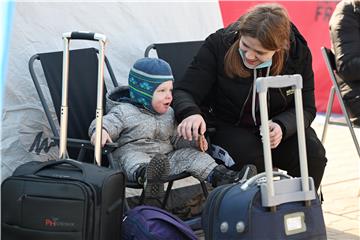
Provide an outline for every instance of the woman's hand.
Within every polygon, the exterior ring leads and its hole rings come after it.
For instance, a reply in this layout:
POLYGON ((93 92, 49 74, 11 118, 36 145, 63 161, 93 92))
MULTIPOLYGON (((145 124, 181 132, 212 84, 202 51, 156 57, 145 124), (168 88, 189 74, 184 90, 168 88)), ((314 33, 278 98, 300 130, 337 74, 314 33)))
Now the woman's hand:
POLYGON ((270 147, 273 149, 277 147, 281 141, 282 139, 282 130, 279 124, 275 123, 276 122, 269 121, 269 125, 270 147))
MULTIPOLYGON (((104 129, 102 129, 102 139, 101 144, 103 148, 104 146, 107 142, 112 143, 111 137, 110 136, 106 130, 104 129)), ((96 137, 96 131, 92 134, 91 138, 91 142, 95 147, 96 137)))
POLYGON ((192 142, 193 136, 195 140, 197 140, 199 136, 199 134, 204 135, 204 134, 206 130, 206 124, 203 118, 200 114, 195 114, 186 118, 179 124, 177 129, 178 133, 178 135, 183 137, 183 138, 192 142))

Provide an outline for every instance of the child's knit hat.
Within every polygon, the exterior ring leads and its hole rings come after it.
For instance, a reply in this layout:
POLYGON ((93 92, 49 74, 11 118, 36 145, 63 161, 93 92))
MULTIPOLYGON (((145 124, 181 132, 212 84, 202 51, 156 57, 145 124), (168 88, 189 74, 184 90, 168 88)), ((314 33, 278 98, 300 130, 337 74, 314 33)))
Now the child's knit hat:
POLYGON ((155 112, 152 106, 152 100, 153 94, 157 87, 164 82, 169 81, 173 81, 173 77, 170 65, 165 61, 161 59, 155 58, 141 58, 135 62, 129 73, 128 82, 129 86, 130 98, 136 102, 140 104, 150 111, 154 113, 155 112))

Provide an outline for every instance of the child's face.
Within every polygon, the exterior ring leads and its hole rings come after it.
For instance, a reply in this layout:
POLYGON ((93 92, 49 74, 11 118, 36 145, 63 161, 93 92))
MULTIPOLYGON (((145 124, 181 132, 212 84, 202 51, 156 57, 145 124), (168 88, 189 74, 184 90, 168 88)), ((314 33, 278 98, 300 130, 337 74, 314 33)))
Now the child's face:
POLYGON ((169 108, 173 98, 172 99, 173 82, 171 81, 166 81, 158 86, 154 92, 153 94, 152 101, 152 106, 153 108, 157 113, 162 114, 166 113, 169 108))

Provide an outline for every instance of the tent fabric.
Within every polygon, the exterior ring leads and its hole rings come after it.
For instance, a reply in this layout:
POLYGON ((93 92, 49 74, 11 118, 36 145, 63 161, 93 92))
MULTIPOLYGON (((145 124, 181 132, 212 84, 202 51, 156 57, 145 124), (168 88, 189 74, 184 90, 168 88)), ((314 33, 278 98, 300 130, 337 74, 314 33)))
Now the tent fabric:
MULTIPOLYGON (((72 31, 88 31, 101 33, 107 36, 108 41, 105 52, 110 61, 119 84, 126 84, 129 69, 136 60, 144 56, 144 52, 147 46, 153 43, 202 40, 210 33, 223 26, 218 1, 206 2, 177 1, 173 2, 143 2, 86 2, 64 2, 60 3, 38 2, 16 2, 14 12, 12 29, 10 38, 8 68, 3 98, 1 150, 2 180, 9 176, 17 166, 28 161, 54 159, 58 154, 58 149, 50 144, 51 131, 47 121, 28 70, 28 62, 31 56, 37 53, 59 51, 63 49, 62 33, 72 31)), ((82 47, 98 47, 97 42, 73 40, 71 44, 71 49, 82 47)), ((40 66, 35 66, 42 79, 43 73, 40 66)), ((56 122, 56 116, 53 105, 50 109, 56 122)), ((40 84, 46 86, 46 82, 43 78, 40 84)), ((50 99, 50 94, 45 92, 46 98, 50 99)), ((105 82, 109 78, 105 74, 105 82)))
MULTIPOLYGON (((121 2, 111 1, 103 3, 94 1, 86 2, 16 2, 14 7, 8 55, 8 69, 3 97, 3 102, 1 136, 2 180, 10 174, 19 164, 32 160, 45 160, 57 157, 58 149, 51 144, 49 139, 51 132, 47 122, 28 70, 28 61, 32 55, 43 52, 62 51, 63 47, 62 33, 72 31, 88 31, 106 34, 108 41, 105 52, 110 61, 119 84, 126 84, 129 69, 136 60, 142 57, 147 46, 153 43, 159 43, 203 40, 211 33, 235 20, 250 7, 260 2, 253 1, 199 0, 192 1, 180 0, 178 1, 133 1, 121 2)), ((315 75, 315 91, 317 108, 318 112, 325 112, 331 82, 320 54, 320 46, 330 47, 328 27, 328 22, 337 2, 333 1, 277 1, 287 8, 291 19, 297 26, 306 38, 313 55, 313 67, 315 75)), ((71 49, 82 47, 98 47, 96 42, 75 40, 71 42, 71 49)), ((40 65, 35 66, 41 76, 43 75, 40 65)), ((339 112, 339 105, 335 102, 335 112, 339 112)), ((50 106, 56 123, 54 107, 50 106)), ((105 82, 110 81, 105 71, 105 82)), ((46 98, 50 99, 50 94, 45 91, 46 98)), ((44 79, 42 85, 47 86, 44 79)))

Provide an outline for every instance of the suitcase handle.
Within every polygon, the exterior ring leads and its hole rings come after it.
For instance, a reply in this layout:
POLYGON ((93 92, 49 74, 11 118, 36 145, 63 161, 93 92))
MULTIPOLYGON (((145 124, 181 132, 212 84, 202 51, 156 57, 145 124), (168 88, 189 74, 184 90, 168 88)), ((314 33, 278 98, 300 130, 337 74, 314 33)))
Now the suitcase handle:
POLYGON ((258 93, 262 92, 266 92, 268 88, 281 88, 294 86, 297 89, 302 89, 303 85, 302 84, 302 78, 300 74, 295 74, 293 75, 272 76, 266 77, 261 77, 257 78, 256 83, 256 88, 258 93))
POLYGON ((67 160, 63 160, 51 161, 45 162, 45 163, 40 165, 37 169, 34 170, 33 174, 35 175, 42 170, 65 164, 70 165, 80 170, 81 171, 83 176, 85 175, 84 173, 84 169, 81 163, 78 162, 74 160, 68 159, 67 160))
MULTIPOLYGON (((244 191, 245 191, 257 181, 260 179, 265 177, 266 180, 266 173, 264 172, 259 174, 258 174, 254 176, 249 179, 244 183, 241 185, 241 189, 244 191)), ((286 174, 282 172, 276 171, 274 171, 273 174, 273 176, 277 176, 289 179, 293 178, 291 176, 286 174)))
POLYGON ((69 47, 70 39, 81 39, 99 41, 99 45, 98 78, 97 96, 96 119, 96 132, 95 149, 94 154, 96 163, 101 167, 101 147, 102 129, 103 109, 104 75, 105 49, 106 39, 105 35, 96 33, 86 32, 68 32, 63 34, 64 46, 62 78, 62 84, 61 107, 60 112, 61 116, 60 121, 60 134, 59 155, 59 159, 63 160, 68 158, 67 149, 67 141, 68 119, 68 112, 69 108, 68 103, 69 58, 69 47))
POLYGON ((266 207, 273 207, 285 202, 300 201, 307 201, 315 199, 315 189, 313 181, 308 175, 308 169, 307 162, 304 123, 302 93, 301 94, 302 84, 302 77, 299 73, 292 75, 275 76, 265 77, 256 78, 256 88, 259 95, 259 99, 261 122, 261 129, 263 142, 263 146, 265 169, 267 179, 266 184, 261 184, 262 205, 266 207), (294 91, 296 119, 298 142, 301 178, 295 178, 285 184, 280 181, 274 183, 273 178, 273 170, 270 144, 268 111, 267 100, 267 94, 268 88, 282 88, 284 87, 293 87, 294 91))
POLYGON ((102 34, 92 32, 80 31, 76 31, 72 32, 68 32, 63 34, 63 36, 64 38, 76 40, 76 39, 81 40, 99 41, 101 41, 105 42, 106 40, 106 36, 102 34))

